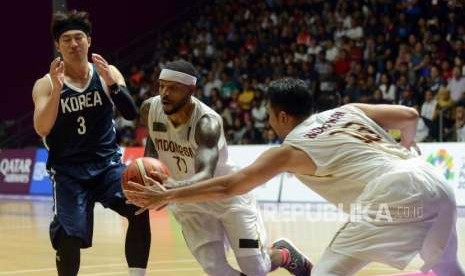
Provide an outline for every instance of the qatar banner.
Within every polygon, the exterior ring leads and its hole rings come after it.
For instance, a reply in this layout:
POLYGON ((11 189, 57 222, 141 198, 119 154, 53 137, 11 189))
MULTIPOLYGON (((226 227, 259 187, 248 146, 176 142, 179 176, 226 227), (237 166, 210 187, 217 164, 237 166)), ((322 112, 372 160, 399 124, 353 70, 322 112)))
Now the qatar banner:
POLYGON ((29 188, 31 180, 33 166, 36 153, 36 149, 30 148, 32 149, 9 149, 0 151, 0 193, 15 194, 29 194, 29 188))

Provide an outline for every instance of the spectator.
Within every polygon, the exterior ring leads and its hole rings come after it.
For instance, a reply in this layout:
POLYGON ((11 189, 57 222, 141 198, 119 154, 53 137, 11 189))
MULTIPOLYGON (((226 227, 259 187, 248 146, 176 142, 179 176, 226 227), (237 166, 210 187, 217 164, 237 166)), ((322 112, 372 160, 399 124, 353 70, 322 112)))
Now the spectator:
POLYGON ((422 104, 420 113, 424 123, 428 128, 431 131, 433 128, 433 124, 434 116, 437 104, 437 102, 434 98, 433 92, 430 90, 426 90, 425 94, 425 98, 423 104, 422 104))
POLYGON ((455 114, 455 137, 454 141, 461 142, 465 142, 465 104, 462 103, 456 107, 455 114))
POLYGON ((268 128, 265 132, 265 136, 264 143, 270 145, 276 145, 281 143, 280 139, 279 138, 276 134, 272 128, 268 128))
POLYGON ((456 65, 453 69, 453 74, 452 78, 449 79, 448 84, 448 88, 451 94, 451 99, 455 102, 457 102, 465 96, 464 94, 465 90, 465 78, 462 74, 462 68, 456 65))
POLYGON ((238 101, 239 105, 242 109, 243 110, 247 111, 251 109, 251 105, 253 100, 254 100, 255 93, 253 89, 250 84, 250 80, 245 80, 244 82, 244 86, 242 91, 239 95, 238 97, 238 101))
POLYGON ((358 85, 355 74, 348 74, 346 78, 346 85, 342 93, 342 97, 348 99, 348 102, 358 102, 362 96, 362 91, 360 87, 358 85))
POLYGON ((333 63, 334 65, 334 73, 343 77, 345 75, 350 71, 351 65, 351 61, 347 54, 347 51, 344 49, 340 49, 339 52, 338 56, 336 58, 333 63))
POLYGON ((433 118, 434 129, 433 132, 433 136, 437 141, 441 141, 445 139, 443 138, 451 133, 451 128, 453 124, 453 118, 452 114, 453 112, 454 102, 450 96, 450 91, 444 86, 440 88, 436 97, 437 103, 433 118))
POLYGON ((396 95, 396 86, 392 83, 390 78, 388 74, 387 73, 383 73, 380 77, 380 83, 378 87, 379 89, 382 93, 382 99, 386 101, 392 103, 395 101, 396 95))
POLYGON ((232 130, 235 119, 247 120, 266 137, 266 131, 263 125, 263 107, 250 99, 252 95, 245 87, 249 85, 253 89, 255 98, 259 86, 265 86, 272 79, 287 76, 300 77, 313 87, 317 97, 332 95, 343 96, 341 103, 360 101, 382 103, 389 102, 420 106, 430 105, 430 91, 435 98, 441 86, 448 82, 453 101, 460 101, 463 94, 461 77, 452 77, 463 73, 465 54, 465 28, 462 24, 463 7, 455 5, 436 4, 432 1, 402 1, 398 3, 390 1, 347 2, 342 0, 330 1, 313 1, 302 3, 295 1, 239 2, 232 0, 223 0, 224 5, 198 6, 192 17, 170 31, 170 35, 163 35, 156 46, 154 60, 144 65, 131 66, 128 81, 132 93, 137 103, 158 93, 158 75, 162 66, 173 56, 183 56, 196 62, 203 81, 198 98, 217 110, 225 120, 225 129, 232 130), (152 73, 140 68, 153 68, 152 73), (457 73, 455 67, 460 67, 461 73, 457 73), (232 14, 222 18, 221 14, 232 14))
POLYGON ((253 107, 251 113, 254 124, 254 127, 260 130, 264 129, 267 118, 267 115, 266 108, 262 101, 258 99, 255 99, 253 103, 253 107))
POLYGON ((373 93, 373 95, 369 100, 368 102, 374 104, 390 104, 391 102, 387 100, 383 99, 383 95, 381 89, 375 89, 373 93))
POLYGON ((425 88, 428 90, 432 91, 434 96, 436 95, 439 90, 440 87, 445 84, 445 82, 441 75, 441 74, 438 67, 437 66, 433 66, 432 65, 430 73, 431 72, 429 77, 426 78, 425 88))

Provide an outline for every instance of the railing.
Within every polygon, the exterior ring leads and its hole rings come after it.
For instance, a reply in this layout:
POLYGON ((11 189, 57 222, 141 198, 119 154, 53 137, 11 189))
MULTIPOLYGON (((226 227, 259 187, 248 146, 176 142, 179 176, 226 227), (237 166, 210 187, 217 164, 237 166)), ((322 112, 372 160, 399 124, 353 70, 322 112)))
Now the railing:
POLYGON ((443 142, 444 128, 444 110, 441 109, 439 112, 439 116, 438 125, 439 123, 438 130, 439 133, 438 138, 439 142, 443 142))

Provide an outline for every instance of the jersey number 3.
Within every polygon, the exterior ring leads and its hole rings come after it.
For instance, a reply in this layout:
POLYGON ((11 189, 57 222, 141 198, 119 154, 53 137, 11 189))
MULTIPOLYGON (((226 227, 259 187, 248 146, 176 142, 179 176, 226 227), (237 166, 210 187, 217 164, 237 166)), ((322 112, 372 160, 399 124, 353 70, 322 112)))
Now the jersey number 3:
POLYGON ((85 118, 83 116, 79 116, 77 119, 77 122, 79 125, 77 129, 77 133, 80 135, 84 135, 86 132, 85 118))

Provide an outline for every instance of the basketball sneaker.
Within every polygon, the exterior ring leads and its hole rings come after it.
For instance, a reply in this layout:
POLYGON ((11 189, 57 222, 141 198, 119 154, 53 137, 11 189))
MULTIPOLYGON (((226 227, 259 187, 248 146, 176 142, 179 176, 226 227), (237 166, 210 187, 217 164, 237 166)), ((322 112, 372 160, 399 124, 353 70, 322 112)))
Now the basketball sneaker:
POLYGON ((296 248, 289 240, 283 239, 279 239, 273 243, 271 248, 278 249, 284 249, 288 250, 289 254, 289 259, 287 263, 282 266, 284 268, 289 271, 292 275, 299 276, 311 276, 311 270, 313 266, 309 259, 296 248))

